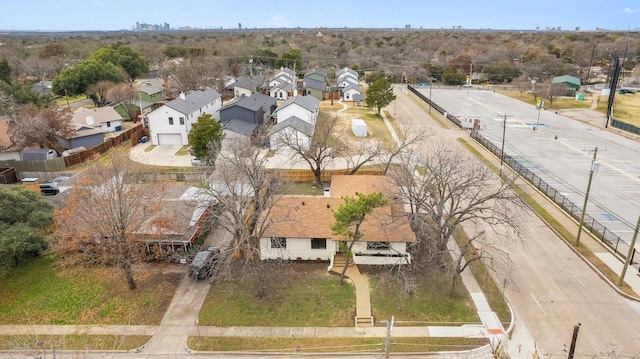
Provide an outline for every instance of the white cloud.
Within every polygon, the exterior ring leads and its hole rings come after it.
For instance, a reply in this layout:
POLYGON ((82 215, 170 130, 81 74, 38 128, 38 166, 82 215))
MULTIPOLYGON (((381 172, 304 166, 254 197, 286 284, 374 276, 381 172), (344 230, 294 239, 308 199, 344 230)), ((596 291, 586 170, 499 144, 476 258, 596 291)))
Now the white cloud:
POLYGON ((289 27, 289 22, 284 15, 275 15, 271 17, 269 25, 273 27, 289 27))
POLYGON ((628 14, 637 12, 637 10, 636 9, 632 9, 627 7, 622 10, 623 13, 627 13, 628 14))

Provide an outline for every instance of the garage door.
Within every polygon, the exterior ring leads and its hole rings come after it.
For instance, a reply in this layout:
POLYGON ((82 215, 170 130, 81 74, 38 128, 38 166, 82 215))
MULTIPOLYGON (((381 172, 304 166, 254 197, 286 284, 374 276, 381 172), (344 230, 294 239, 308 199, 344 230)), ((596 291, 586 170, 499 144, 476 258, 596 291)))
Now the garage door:
POLYGON ((180 134, 158 134, 158 144, 161 145, 182 145, 182 138, 180 134))

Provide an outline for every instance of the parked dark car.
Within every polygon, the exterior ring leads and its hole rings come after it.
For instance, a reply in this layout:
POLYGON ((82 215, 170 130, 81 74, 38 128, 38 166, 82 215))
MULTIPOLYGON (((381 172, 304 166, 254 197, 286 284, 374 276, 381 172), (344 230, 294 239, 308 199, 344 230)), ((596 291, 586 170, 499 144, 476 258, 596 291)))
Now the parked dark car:
POLYGON ((195 280, 199 280, 208 278, 212 275, 215 264, 217 263, 220 252, 219 247, 205 247, 197 253, 189 267, 189 277, 195 280))
POLYGON ((619 92, 619 94, 635 94, 636 92, 635 90, 627 89, 620 89, 619 92))
POLYGON ((60 193, 57 183, 44 183, 39 185, 40 191, 42 195, 56 195, 60 193))

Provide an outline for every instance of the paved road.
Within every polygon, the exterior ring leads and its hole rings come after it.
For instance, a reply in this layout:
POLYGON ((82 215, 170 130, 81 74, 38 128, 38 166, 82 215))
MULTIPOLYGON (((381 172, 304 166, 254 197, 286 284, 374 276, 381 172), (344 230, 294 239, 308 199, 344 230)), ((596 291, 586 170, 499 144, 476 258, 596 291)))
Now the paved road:
MULTIPOLYGON (((570 344, 573 328, 578 322, 582 323, 575 357, 591 356, 613 351, 631 356, 640 353, 640 304, 623 299, 566 245, 531 211, 522 216, 523 231, 521 240, 502 243, 500 247, 508 253, 511 261, 507 263, 498 261, 494 262, 494 277, 499 284, 506 280, 506 297, 514 309, 518 318, 514 335, 517 339, 509 342, 512 355, 514 347, 522 347, 520 354, 523 358, 530 357, 531 349, 535 344, 543 358, 566 357, 565 346, 570 344), (522 329, 531 336, 520 334, 522 329)), ((455 129, 443 129, 436 127, 422 114, 423 110, 403 92, 395 91, 399 99, 389 108, 398 112, 397 116, 415 119, 439 137, 452 139, 459 136, 471 141, 466 131, 455 129)), ((461 97, 456 101, 452 97, 448 100, 456 104, 465 102, 464 91, 450 91, 447 95, 461 97)), ((515 111, 517 105, 511 104, 510 111, 515 111)), ((492 107, 491 101, 486 100, 485 106, 492 107)), ((570 120, 557 118, 553 120, 570 122, 570 120)), ((545 135, 541 131, 534 135, 545 135)), ((533 133, 530 127, 527 133, 533 133)), ((492 98, 496 95, 487 93, 492 98)))

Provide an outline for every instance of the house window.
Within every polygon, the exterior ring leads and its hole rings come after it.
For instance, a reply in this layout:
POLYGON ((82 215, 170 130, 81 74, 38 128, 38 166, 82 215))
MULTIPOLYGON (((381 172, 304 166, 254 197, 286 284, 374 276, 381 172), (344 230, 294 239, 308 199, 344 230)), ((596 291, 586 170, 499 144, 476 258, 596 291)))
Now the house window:
POLYGON ((173 117, 169 117, 168 119, 169 123, 169 125, 173 125, 174 124, 173 117))
POLYGON ((150 97, 152 100, 155 96, 155 94, 151 94, 150 97))
POLYGON ((179 119, 180 125, 184 125, 185 121, 184 117, 180 117, 179 119))
POLYGON ((312 238, 311 241, 311 249, 326 249, 326 238, 312 238))
POLYGON ((106 121, 106 126, 109 127, 111 127, 111 123, 109 120, 107 123, 106 121))
POLYGON ((388 242, 367 242, 367 250, 390 250, 390 243, 388 242))
POLYGON ((271 240, 271 248, 286 248, 286 238, 278 237, 272 237, 271 240))

